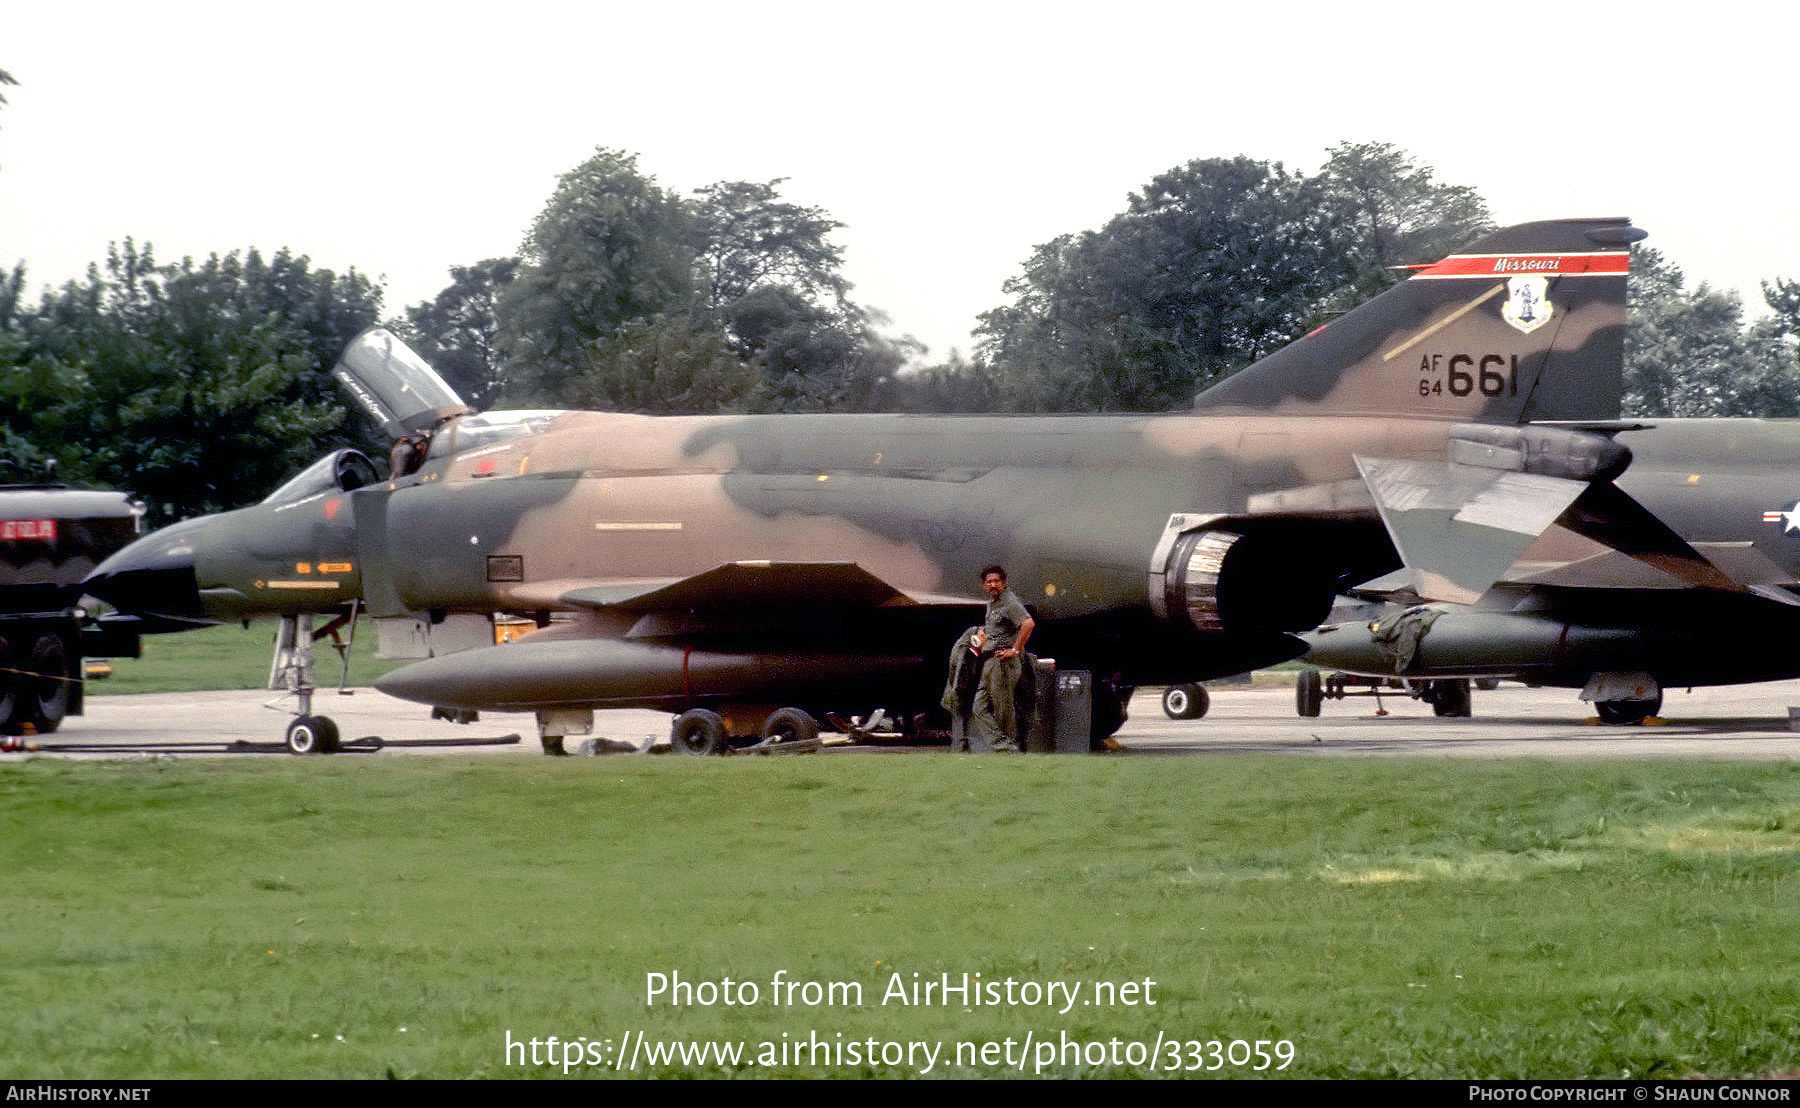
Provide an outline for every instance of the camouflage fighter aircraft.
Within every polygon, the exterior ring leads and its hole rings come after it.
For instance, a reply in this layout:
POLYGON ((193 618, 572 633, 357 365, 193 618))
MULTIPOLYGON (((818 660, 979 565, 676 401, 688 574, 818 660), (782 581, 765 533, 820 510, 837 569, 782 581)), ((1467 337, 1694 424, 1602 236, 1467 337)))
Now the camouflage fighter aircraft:
MULTIPOLYGON (((1634 724, 1660 711, 1664 688, 1746 683, 1800 676, 1800 659, 1780 646, 1800 631, 1800 512, 1792 471, 1800 450, 1800 420, 1659 419, 1559 424, 1556 439, 1540 439, 1538 428, 1505 429, 1518 437, 1502 443, 1491 428, 1466 428, 1452 436, 1447 460, 1358 460, 1404 565, 1400 572, 1355 591, 1362 596, 1401 602, 1306 634, 1310 662, 1351 673, 1443 685, 1487 676, 1579 690, 1605 723, 1634 724), (1580 459, 1557 455, 1573 445, 1585 451, 1580 459)), ((1301 685, 1300 711, 1317 715, 1317 683, 1301 685)), ((1454 714, 1467 714, 1466 690, 1454 714)))
POLYGON ((1191 413, 1039 416, 812 415, 657 417, 589 412, 470 412, 430 369, 384 331, 358 337, 335 373, 397 442, 389 476, 353 450, 329 455, 256 506, 180 523, 141 540, 97 568, 88 590, 126 612, 193 625, 270 616, 284 620, 273 682, 303 694, 288 742, 297 752, 332 747, 336 729, 310 712, 310 618, 373 615, 384 656, 420 659, 379 679, 380 690, 454 712, 535 711, 547 750, 591 727, 593 709, 645 706, 675 712, 674 746, 707 754, 756 738, 808 737, 826 725, 854 729, 883 714, 910 730, 936 709, 948 647, 981 614, 980 567, 1000 562, 1038 622, 1033 651, 1094 675, 1096 735, 1116 730, 1134 685, 1194 681, 1296 658, 1341 592, 1404 566, 1356 458, 1438 460, 1478 422, 1500 453, 1526 442, 1556 443, 1557 475, 1584 480, 1589 430, 1520 424, 1617 416, 1629 243, 1643 236, 1621 218, 1528 223, 1490 235, 1199 395, 1191 413), (509 645, 493 646, 495 616, 523 617, 538 629, 509 645))

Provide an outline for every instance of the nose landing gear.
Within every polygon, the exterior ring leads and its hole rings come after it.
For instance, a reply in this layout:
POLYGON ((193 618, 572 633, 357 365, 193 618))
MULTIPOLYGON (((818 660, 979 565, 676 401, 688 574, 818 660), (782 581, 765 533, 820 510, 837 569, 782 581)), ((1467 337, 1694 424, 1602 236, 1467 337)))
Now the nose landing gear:
MULTIPOLYGON (((339 615, 321 629, 313 630, 311 614, 281 616, 268 687, 291 695, 296 701, 295 717, 286 728, 284 741, 288 751, 297 755, 335 753, 340 747, 340 735, 336 724, 327 717, 313 714, 314 676, 313 643, 328 636, 341 661, 340 695, 350 695, 345 688, 350 643, 339 638, 338 630, 349 623, 353 643, 356 608, 353 604, 351 611, 339 615)), ((277 709, 277 702, 271 702, 268 707, 277 709)))

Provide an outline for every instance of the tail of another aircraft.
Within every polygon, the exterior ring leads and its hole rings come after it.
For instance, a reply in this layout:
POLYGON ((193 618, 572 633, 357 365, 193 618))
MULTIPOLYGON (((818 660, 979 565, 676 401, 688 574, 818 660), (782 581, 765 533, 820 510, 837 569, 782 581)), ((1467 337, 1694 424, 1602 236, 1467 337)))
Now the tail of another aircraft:
POLYGON ((1416 273, 1407 281, 1199 394, 1197 410, 1242 409, 1263 413, 1391 415, 1496 423, 1617 418, 1622 388, 1628 245, 1645 236, 1625 218, 1544 221, 1506 228, 1416 273))

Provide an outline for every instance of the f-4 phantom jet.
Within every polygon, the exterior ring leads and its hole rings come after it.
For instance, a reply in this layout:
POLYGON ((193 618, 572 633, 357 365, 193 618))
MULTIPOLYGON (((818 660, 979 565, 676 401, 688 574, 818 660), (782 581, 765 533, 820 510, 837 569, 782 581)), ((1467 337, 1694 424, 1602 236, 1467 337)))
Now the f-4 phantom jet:
MULTIPOLYGON (((1135 685, 1197 681, 1298 657, 1340 593, 1406 568, 1360 458, 1441 463, 1476 424, 1497 456, 1548 441, 1560 479, 1595 480, 1591 446, 1611 433, 1533 421, 1601 420, 1617 415, 1629 245, 1642 235, 1624 219, 1532 223, 1494 233, 1198 395, 1192 412, 1151 415, 965 416, 832 414, 665 417, 579 411, 473 412, 392 334, 372 330, 351 343, 335 373, 397 444, 386 471, 356 451, 337 450, 252 507, 182 522, 140 540, 96 569, 88 591, 158 628, 279 617, 286 685, 306 689, 311 618, 372 615, 385 656, 418 659, 378 680, 380 690, 452 712, 534 711, 547 747, 590 726, 594 709, 644 706, 676 713, 675 746, 706 754, 759 738, 865 725, 878 712, 905 730, 926 726, 939 701, 950 644, 982 614, 981 568, 1000 563, 1036 621, 1032 651, 1093 675, 1095 736, 1116 730, 1135 685), (525 621, 535 629, 507 645, 493 646, 495 618, 525 621)), ((331 748, 336 732, 303 698, 288 739, 295 751, 331 748)))

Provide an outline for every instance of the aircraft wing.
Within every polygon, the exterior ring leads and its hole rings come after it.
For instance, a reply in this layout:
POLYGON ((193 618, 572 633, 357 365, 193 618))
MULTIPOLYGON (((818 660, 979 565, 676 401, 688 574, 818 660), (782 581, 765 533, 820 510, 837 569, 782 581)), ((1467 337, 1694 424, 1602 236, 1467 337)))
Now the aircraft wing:
POLYGON ((679 712, 707 705, 811 702, 821 695, 862 698, 865 707, 886 707, 898 690, 920 684, 932 690, 941 682, 945 619, 965 625, 981 607, 968 598, 910 595, 852 562, 736 561, 680 579, 560 580, 518 586, 507 598, 519 608, 547 607, 591 613, 593 617, 557 622, 508 646, 447 651, 382 676, 380 688, 399 697, 462 710, 532 710, 648 706, 679 712), (971 611, 951 613, 940 603, 971 611))
POLYGON ((975 605, 981 602, 964 597, 904 592, 853 563, 738 561, 685 578, 537 582, 514 590, 511 596, 523 607, 610 609, 638 614, 656 611, 709 609, 715 610, 784 608, 788 607, 866 609, 928 604, 975 605))
POLYGON ((1683 586, 1735 589, 1741 584, 1616 485, 1608 484, 1589 487, 1559 521, 1565 528, 1676 579, 1683 586))
POLYGON ((1750 593, 1788 605, 1800 605, 1800 599, 1785 586, 1793 584, 1793 576, 1746 541, 1689 542, 1619 487, 1609 484, 1590 487, 1557 520, 1558 527, 1588 543, 1586 557, 1534 560, 1529 550, 1511 576, 1520 583, 1580 587, 1698 588, 1750 593))

